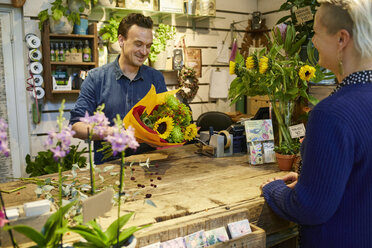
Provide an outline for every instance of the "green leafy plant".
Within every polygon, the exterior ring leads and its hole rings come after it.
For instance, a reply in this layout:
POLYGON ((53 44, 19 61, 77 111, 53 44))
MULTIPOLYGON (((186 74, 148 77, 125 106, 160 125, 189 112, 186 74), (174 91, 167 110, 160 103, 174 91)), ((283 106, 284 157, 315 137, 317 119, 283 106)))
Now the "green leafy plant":
POLYGON ((316 11, 316 8, 320 6, 320 4, 316 1, 318 0, 287 0, 287 1, 283 3, 280 7, 279 11, 285 11, 289 10, 290 14, 283 17, 278 20, 277 24, 279 24, 285 22, 290 25, 294 25, 295 29, 297 32, 296 37, 296 41, 300 40, 305 34, 307 38, 309 38, 313 37, 314 32, 313 31, 313 25, 314 21, 313 20, 305 22, 306 23, 298 23, 297 18, 296 20, 295 10, 301 8, 308 6, 310 6, 312 14, 314 15, 316 11))
MULTIPOLYGON (((314 105, 319 101, 307 93, 308 83, 310 80, 315 83, 324 79, 328 74, 312 61, 305 62, 301 61, 299 54, 301 46, 307 37, 305 36, 296 42, 296 32, 292 24, 285 29, 273 28, 273 40, 270 45, 270 50, 266 53, 265 49, 259 53, 248 57, 246 60, 238 53, 234 62, 230 61, 230 73, 238 75, 232 82, 229 91, 229 98, 235 102, 244 96, 268 95, 278 124, 278 130, 277 150, 286 153, 292 153, 297 151, 296 141, 291 138, 288 127, 297 123, 292 123, 292 115, 294 111, 295 102, 301 97, 307 100, 314 105)), ((307 50, 312 51, 311 47, 307 50)))
POLYGON ((147 225, 140 227, 133 226, 120 231, 119 242, 117 238, 117 230, 123 228, 126 223, 127 223, 134 213, 133 212, 122 216, 116 220, 108 227, 106 231, 102 231, 102 228, 94 221, 90 221, 85 225, 77 225, 72 227, 68 227, 65 231, 71 231, 77 233, 83 237, 87 242, 76 242, 72 245, 77 248, 90 247, 102 248, 111 247, 119 247, 123 246, 132 235, 136 232, 140 230, 151 225, 147 225))
POLYGON ((284 141, 279 145, 281 146, 275 146, 274 151, 281 154, 288 155, 294 155, 298 153, 300 149, 300 143, 298 140, 294 140, 292 143, 288 143, 285 141, 284 141))
POLYGON ((149 56, 149 58, 152 62, 156 61, 158 54, 166 49, 166 44, 167 40, 171 40, 175 39, 176 35, 176 28, 172 26, 164 24, 159 24, 159 26, 155 31, 153 42, 149 56))
POLYGON ((102 39, 107 41, 111 43, 115 43, 118 39, 118 30, 120 22, 116 19, 114 18, 110 18, 107 25, 106 23, 99 31, 100 36, 101 34, 102 39))
MULTIPOLYGON (((45 151, 39 151, 33 162, 30 155, 31 154, 27 154, 26 158, 26 172, 30 174, 30 177, 34 177, 58 172, 58 163, 53 157, 53 152, 49 149, 45 151)), ((87 159, 84 155, 88 149, 84 148, 79 151, 79 147, 80 143, 77 145, 70 145, 70 152, 66 156, 61 164, 62 170, 63 171, 71 170, 73 165, 76 164, 81 168, 87 166, 87 159)))
POLYGON ((43 248, 53 248, 58 247, 59 242, 60 242, 63 235, 67 229, 66 229, 68 222, 64 217, 68 211, 76 202, 70 202, 70 203, 60 208, 48 218, 46 222, 42 228, 41 232, 39 232, 33 228, 25 225, 5 226, 4 230, 12 229, 22 234, 27 237, 31 240, 37 245, 32 247, 43 248))
MULTIPOLYGON (((68 21, 80 25, 80 15, 84 10, 84 9, 89 7, 89 2, 90 4, 91 0, 83 0, 84 4, 85 4, 85 8, 81 7, 80 9, 79 7, 79 12, 74 11, 70 11, 66 5, 64 0, 56 0, 52 3, 51 4, 51 8, 40 11, 38 15, 39 23, 39 29, 42 30, 43 24, 46 21, 51 17, 56 21, 59 21, 62 17, 63 16, 67 17, 68 21)), ((98 0, 93 0, 93 4, 97 3, 98 0)))

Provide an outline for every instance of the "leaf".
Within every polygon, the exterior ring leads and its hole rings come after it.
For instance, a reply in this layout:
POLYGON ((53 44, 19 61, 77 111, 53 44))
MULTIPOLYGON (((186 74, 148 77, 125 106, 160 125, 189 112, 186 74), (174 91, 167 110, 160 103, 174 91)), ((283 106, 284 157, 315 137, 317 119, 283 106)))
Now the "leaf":
POLYGON ((157 207, 155 203, 153 201, 149 199, 145 199, 145 204, 146 202, 149 206, 150 205, 154 207, 157 207))
POLYGON ((120 218, 115 220, 108 228, 105 232, 105 234, 110 242, 113 242, 116 237, 118 228, 121 229, 128 221, 132 216, 135 213, 133 212, 130 213, 125 215, 120 217, 120 218))
POLYGON ((10 229, 13 229, 18 232, 29 238, 31 240, 35 242, 40 247, 45 247, 46 245, 46 240, 44 236, 40 233, 34 229, 30 227, 25 225, 21 225, 11 226, 7 225, 2 228, 6 231, 10 229))
POLYGON ((78 225, 78 226, 71 227, 68 229, 80 235, 86 240, 90 243, 91 243, 97 246, 98 247, 108 247, 106 242, 99 237, 96 233, 94 233, 92 229, 86 226, 82 225, 78 225))
POLYGON ((110 170, 114 169, 115 166, 113 165, 108 166, 104 167, 103 172, 106 172, 110 170))

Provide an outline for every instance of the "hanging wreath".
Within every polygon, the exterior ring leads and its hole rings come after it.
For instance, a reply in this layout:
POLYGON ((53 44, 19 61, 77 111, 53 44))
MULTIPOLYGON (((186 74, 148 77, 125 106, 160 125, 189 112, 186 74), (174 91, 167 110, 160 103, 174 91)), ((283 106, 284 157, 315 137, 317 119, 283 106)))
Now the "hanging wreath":
POLYGON ((183 99, 190 100, 192 100, 195 96, 199 88, 199 84, 198 86, 199 81, 197 77, 196 78, 196 73, 194 69, 186 67, 183 67, 179 74, 178 79, 178 87, 181 88, 178 92, 179 96, 180 94, 183 99), (186 93, 182 88, 186 88, 191 89, 186 93))

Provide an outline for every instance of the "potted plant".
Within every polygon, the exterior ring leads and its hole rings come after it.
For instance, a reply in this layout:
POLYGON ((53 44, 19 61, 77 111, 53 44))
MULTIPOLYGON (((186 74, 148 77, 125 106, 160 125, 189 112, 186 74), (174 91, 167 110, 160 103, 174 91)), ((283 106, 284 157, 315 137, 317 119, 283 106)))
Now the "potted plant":
MULTIPOLYGON (((66 0, 56 0, 51 4, 51 8, 40 11, 38 15, 39 23, 39 29, 42 30, 43 24, 45 21, 49 20, 50 24, 50 29, 51 33, 68 34, 72 33, 73 29, 73 23, 80 24, 80 16, 81 12, 85 12, 83 7, 79 7, 79 11, 71 11, 68 6, 66 0)), ((86 2, 90 2, 90 0, 83 0, 85 5, 86 2)))
POLYGON ((233 103, 245 96, 268 95, 278 124, 277 127, 276 151, 286 155, 297 154, 299 149, 299 144, 297 140, 291 138, 289 127, 293 124, 292 116, 296 101, 301 97, 307 100, 314 105, 317 103, 317 99, 307 93, 308 85, 308 81, 317 82, 323 80, 326 75, 320 67, 316 65, 314 60, 306 62, 301 61, 299 54, 301 46, 306 41, 306 35, 296 42, 296 32, 293 25, 283 26, 273 28, 273 40, 270 45, 270 49, 267 53, 263 50, 257 54, 250 55, 246 60, 238 53, 235 60, 230 62, 230 73, 238 75, 232 82, 229 91, 229 97, 233 103))
POLYGON ((298 40, 304 36, 305 34, 309 39, 314 36, 312 35, 314 34, 313 29, 313 25, 314 21, 313 20, 305 22, 306 23, 298 23, 297 18, 296 20, 295 10, 301 8, 308 6, 310 6, 311 11, 314 17, 314 15, 317 7, 321 6, 320 5, 317 1, 313 0, 287 0, 287 1, 283 3, 280 7, 279 11, 290 11, 290 14, 283 17, 278 20, 277 24, 283 23, 285 22, 288 24, 294 25, 295 29, 297 32, 296 36, 296 40, 298 40))
POLYGON ((111 53, 120 53, 121 50, 120 47, 118 43, 118 30, 120 22, 114 18, 110 18, 107 25, 106 23, 99 31, 99 33, 102 38, 102 40, 107 41, 109 45, 109 49, 111 53))
MULTIPOLYGON (((152 62, 154 67, 160 69, 165 69, 165 65, 167 57, 166 48, 167 48, 167 42, 173 41, 173 43, 176 36, 176 28, 172 26, 164 24, 159 24, 159 26, 155 31, 153 42, 149 56, 149 60, 152 62)), ((168 44, 169 47, 173 48, 172 44, 168 44)))

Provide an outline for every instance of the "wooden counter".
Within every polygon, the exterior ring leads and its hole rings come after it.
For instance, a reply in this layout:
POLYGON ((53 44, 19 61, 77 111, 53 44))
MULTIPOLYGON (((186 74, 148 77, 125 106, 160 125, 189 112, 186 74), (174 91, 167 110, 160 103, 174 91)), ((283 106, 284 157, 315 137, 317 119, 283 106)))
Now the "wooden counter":
MULTIPOLYGON (((159 241, 163 241, 186 235, 204 228, 217 228, 220 223, 208 222, 209 227, 205 226, 205 219, 211 220, 215 216, 225 215, 233 221, 248 218, 250 222, 265 230, 267 237, 267 245, 271 246, 296 235, 296 231, 290 223, 278 217, 269 209, 260 193, 259 185, 268 179, 286 174, 280 171, 275 164, 269 164, 254 166, 247 164, 247 155, 221 158, 212 158, 195 154, 197 148, 192 144, 187 146, 160 150, 155 153, 161 153, 169 158, 153 162, 156 166, 156 171, 151 175, 143 173, 139 168, 135 170, 136 181, 127 180, 132 176, 127 169, 126 176, 126 184, 127 192, 132 192, 136 190, 136 185, 143 180, 149 183, 149 177, 154 178, 153 182, 157 184, 156 188, 147 186, 142 193, 152 193, 152 200, 157 206, 156 208, 144 203, 144 197, 136 197, 136 199, 127 201, 122 207, 123 214, 129 211, 135 211, 136 215, 127 225, 140 225, 152 223, 151 227, 142 230, 135 235, 140 245, 150 244, 159 241), (156 179, 159 175, 161 180, 156 179)), ((36 185, 27 185, 28 191, 22 189, 18 195, 21 199, 22 203, 37 199, 31 194, 36 185)), ((115 207, 98 221, 103 227, 107 227, 116 217, 116 211, 115 207)), ((3 194, 6 204, 15 205, 20 204, 15 199, 16 193, 3 194)), ((26 183, 17 181, 1 185, 1 189, 7 190, 26 183)), ((112 184, 119 178, 116 176, 112 184)), ((110 180, 105 177, 106 183, 110 180)))

